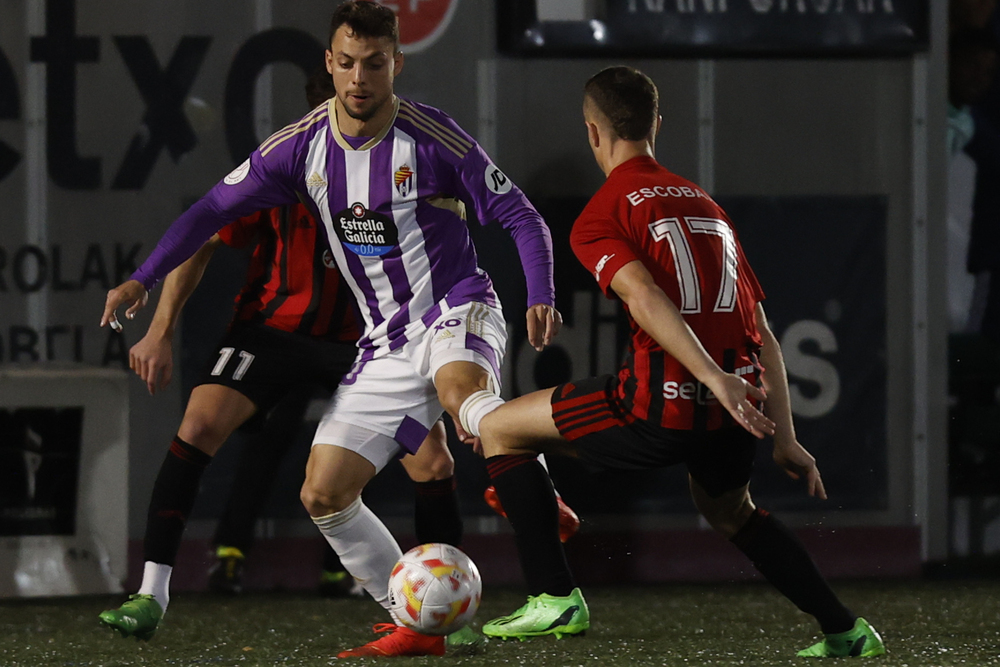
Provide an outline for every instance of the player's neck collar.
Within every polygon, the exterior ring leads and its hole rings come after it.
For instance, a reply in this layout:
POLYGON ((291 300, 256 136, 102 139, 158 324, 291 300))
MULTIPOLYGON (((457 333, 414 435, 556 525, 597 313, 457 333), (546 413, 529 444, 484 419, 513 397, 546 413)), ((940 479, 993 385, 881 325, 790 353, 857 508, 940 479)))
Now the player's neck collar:
POLYGON ((615 165, 608 174, 608 176, 617 171, 629 171, 635 169, 647 168, 651 164, 658 164, 655 157, 645 154, 639 155, 633 155, 622 160, 615 165))
POLYGON ((392 127, 396 119, 399 109, 400 101, 398 97, 394 95, 392 100, 393 104, 392 114, 384 125, 372 138, 359 148, 355 149, 344 137, 339 127, 338 113, 340 112, 340 104, 336 97, 331 98, 329 102, 330 127, 334 138, 338 145, 346 151, 365 151, 369 150, 378 144, 388 133, 392 127))

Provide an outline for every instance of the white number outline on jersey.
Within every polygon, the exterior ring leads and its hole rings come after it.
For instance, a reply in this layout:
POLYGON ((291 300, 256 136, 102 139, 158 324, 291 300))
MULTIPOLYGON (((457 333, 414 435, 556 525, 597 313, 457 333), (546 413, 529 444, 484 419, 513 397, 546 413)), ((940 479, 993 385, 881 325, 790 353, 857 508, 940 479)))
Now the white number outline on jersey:
POLYGON ((219 376, 222 372, 235 350, 233 347, 225 347, 220 349, 220 357, 210 373, 213 376, 219 376))
MULTIPOLYGON (((684 314, 701 313, 701 288, 690 244, 681 226, 679 218, 661 218, 648 226, 656 243, 666 238, 670 246, 678 278, 681 298, 680 312, 684 314)), ((719 237, 722 245, 723 259, 720 286, 713 312, 731 312, 735 309, 738 265, 738 257, 734 232, 725 221, 719 219, 696 217, 685 217, 684 222, 690 234, 706 234, 719 237)))
MULTIPOLYGON (((238 381, 242 379, 256 356, 245 351, 240 351, 239 356, 241 360, 234 371, 232 377, 233 380, 238 381)), ((225 347, 220 349, 220 355, 210 374, 213 376, 217 376, 221 375, 233 354, 236 349, 231 347, 225 347)))
POLYGON ((232 378, 237 381, 241 380, 255 358, 255 355, 242 350, 239 354, 241 360, 236 369, 234 370, 232 378))

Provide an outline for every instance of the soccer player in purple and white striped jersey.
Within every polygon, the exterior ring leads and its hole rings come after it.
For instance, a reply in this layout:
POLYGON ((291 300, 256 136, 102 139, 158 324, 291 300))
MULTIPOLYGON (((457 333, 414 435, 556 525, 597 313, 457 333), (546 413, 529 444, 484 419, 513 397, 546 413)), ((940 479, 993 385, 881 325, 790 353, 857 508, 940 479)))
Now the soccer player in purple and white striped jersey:
MULTIPOLYGON (((317 430, 301 494, 305 506, 346 567, 389 612, 388 577, 401 551, 383 524, 360 502, 361 489, 388 461, 404 452, 414 452, 444 409, 468 436, 477 436, 480 419, 499 406, 499 371, 506 341, 505 323, 489 277, 479 267, 464 215, 468 205, 482 224, 499 221, 517 245, 528 288, 527 329, 531 344, 541 350, 559 330, 562 318, 554 307, 551 238, 544 222, 519 189, 498 169, 473 139, 441 111, 394 96, 393 81, 403 67, 394 12, 367 0, 352 0, 339 6, 333 14, 326 63, 337 91, 336 97, 274 135, 172 225, 151 255, 129 281, 109 292, 101 326, 115 322, 115 308, 127 303, 127 318, 146 302, 147 291, 230 220, 267 208, 305 200, 325 227, 334 259, 359 303, 364 329, 354 367, 342 382, 317 430)), ((387 636, 340 656, 441 654, 444 641, 417 634, 396 622, 387 636)))

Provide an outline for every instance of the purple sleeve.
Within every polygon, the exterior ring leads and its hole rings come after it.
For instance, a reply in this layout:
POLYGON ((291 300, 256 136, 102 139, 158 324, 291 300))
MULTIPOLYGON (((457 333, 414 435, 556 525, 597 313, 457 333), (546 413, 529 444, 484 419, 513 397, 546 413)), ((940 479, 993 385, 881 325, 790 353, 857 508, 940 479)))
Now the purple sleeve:
POLYGON ((484 225, 498 220, 515 241, 526 278, 528 298, 528 307, 539 304, 555 306, 555 293, 553 275, 553 256, 550 230, 540 215, 517 186, 496 167, 481 148, 476 144, 458 164, 459 187, 465 191, 462 199, 471 203, 480 222, 484 225))
POLYGON ((214 234, 228 223, 257 211, 298 201, 294 186, 295 174, 288 168, 293 162, 288 151, 281 153, 275 149, 265 160, 257 150, 247 160, 214 186, 209 192, 185 212, 170 226, 146 261, 130 277, 140 282, 149 291, 171 271, 189 258, 214 234))

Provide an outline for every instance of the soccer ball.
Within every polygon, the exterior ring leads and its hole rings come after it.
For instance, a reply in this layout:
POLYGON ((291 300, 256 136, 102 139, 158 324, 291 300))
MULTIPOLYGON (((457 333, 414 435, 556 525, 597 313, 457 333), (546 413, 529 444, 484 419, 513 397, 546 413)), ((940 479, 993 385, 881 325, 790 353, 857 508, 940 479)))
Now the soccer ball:
POLYGON ((431 543, 416 547, 405 553, 393 568, 388 591, 391 609, 400 623, 420 633, 430 635, 447 635, 460 629, 471 621, 480 604, 482 585, 477 567, 467 555, 456 547, 441 543, 431 543))

